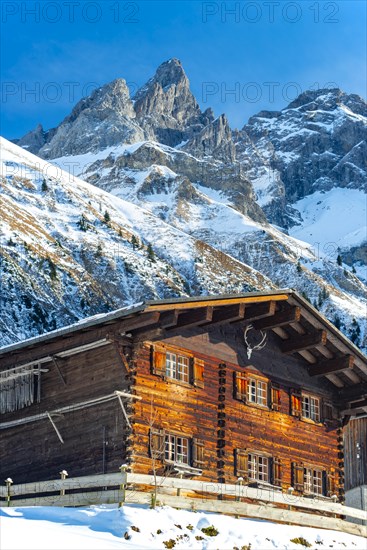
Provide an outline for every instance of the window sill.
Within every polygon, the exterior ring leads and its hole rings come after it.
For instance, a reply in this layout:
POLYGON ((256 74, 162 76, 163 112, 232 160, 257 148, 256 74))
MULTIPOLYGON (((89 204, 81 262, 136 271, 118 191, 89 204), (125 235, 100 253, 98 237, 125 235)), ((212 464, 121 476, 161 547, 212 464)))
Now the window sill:
POLYGON ((280 486, 274 485, 270 483, 266 482, 259 481, 253 480, 249 480, 248 486, 254 488, 264 489, 273 491, 277 491, 281 492, 282 491, 282 487, 280 486))
POLYGON ((164 460, 164 464, 166 465, 167 469, 173 470, 176 474, 181 475, 188 477, 201 476, 202 474, 202 470, 181 462, 177 462, 166 460, 164 460))

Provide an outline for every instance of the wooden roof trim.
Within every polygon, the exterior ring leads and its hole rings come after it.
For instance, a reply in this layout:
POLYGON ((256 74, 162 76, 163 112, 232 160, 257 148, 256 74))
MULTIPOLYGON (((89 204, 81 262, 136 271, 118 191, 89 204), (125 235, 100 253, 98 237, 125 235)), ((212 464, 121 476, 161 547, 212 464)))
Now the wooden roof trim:
POLYGON ((255 304, 263 302, 276 301, 285 301, 289 299, 289 294, 270 294, 268 295, 260 295, 256 296, 218 299, 214 297, 201 300, 182 302, 163 303, 151 304, 147 304, 146 311, 164 311, 177 309, 181 310, 192 309, 212 306, 210 307, 226 306, 238 304, 242 303, 247 304, 255 304))
POLYGON ((313 324, 316 329, 327 329, 327 340, 336 348, 341 352, 345 354, 353 354, 355 358, 355 365, 362 371, 367 374, 367 359, 360 349, 356 346, 340 331, 306 300, 294 291, 289 297, 289 304, 294 305, 301 305, 302 309, 302 317, 313 324))

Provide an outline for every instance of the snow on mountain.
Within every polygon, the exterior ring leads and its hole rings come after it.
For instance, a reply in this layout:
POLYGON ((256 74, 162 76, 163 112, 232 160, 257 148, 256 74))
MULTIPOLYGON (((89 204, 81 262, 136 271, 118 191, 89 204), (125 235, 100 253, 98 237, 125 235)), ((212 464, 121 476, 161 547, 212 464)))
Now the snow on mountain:
POLYGON ((1 209, 1 318, 0 322, 1 344, 5 344, 63 326, 86 316, 113 309, 145 299, 193 294, 245 291, 256 288, 274 288, 272 282, 266 277, 234 258, 219 252, 209 245, 170 225, 149 211, 94 187, 1 138, 0 193, 1 209))
POLYGON ((365 538, 334 531, 297 526, 282 525, 259 520, 239 519, 219 514, 178 510, 164 506, 154 509, 148 509, 142 506, 125 505, 119 509, 108 505, 85 508, 27 507, 4 508, 0 510, 1 526, 1 550, 64 550, 68 548, 106 550, 118 548, 125 550, 149 550, 167 548, 206 550, 243 548, 254 550, 271 550, 275 549, 298 550, 306 544, 312 550, 320 550, 332 548, 336 550, 365 550, 365 538), (205 533, 205 528, 213 526, 212 536, 205 533))

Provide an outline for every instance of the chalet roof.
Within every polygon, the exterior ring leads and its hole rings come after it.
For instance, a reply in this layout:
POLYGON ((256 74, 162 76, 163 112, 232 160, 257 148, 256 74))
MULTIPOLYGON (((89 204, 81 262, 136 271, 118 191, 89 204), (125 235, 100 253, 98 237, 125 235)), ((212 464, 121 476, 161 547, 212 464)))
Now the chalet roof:
POLYGON ((117 339, 148 339, 151 333, 178 331, 192 327, 198 327, 202 330, 210 326, 226 323, 252 324, 255 330, 270 330, 278 336, 280 350, 285 354, 292 354, 302 358, 310 376, 325 377, 340 390, 341 399, 345 399, 347 411, 367 411, 367 357, 341 332, 305 299, 292 289, 264 292, 255 292, 233 295, 202 296, 149 301, 122 308, 112 312, 93 316, 66 327, 14 344, 0 348, 0 369, 36 362, 45 362, 113 342, 117 339))

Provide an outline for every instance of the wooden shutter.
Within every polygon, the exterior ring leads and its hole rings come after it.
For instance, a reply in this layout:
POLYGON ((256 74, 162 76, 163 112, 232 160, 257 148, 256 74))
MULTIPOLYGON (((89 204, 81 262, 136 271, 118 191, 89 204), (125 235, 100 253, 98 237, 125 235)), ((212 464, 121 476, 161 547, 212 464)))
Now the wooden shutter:
POLYGON ((204 388, 204 361, 200 359, 196 358, 192 358, 191 362, 192 366, 192 381, 193 385, 200 388, 204 388))
POLYGON ((236 477, 243 477, 244 480, 247 484, 248 480, 248 454, 246 450, 240 449, 235 449, 235 465, 234 472, 236 477))
POLYGON ((233 391, 234 398, 246 402, 247 392, 247 382, 246 375, 243 373, 236 371, 234 371, 233 375, 234 379, 233 384, 234 384, 233 391))
POLYGON ((322 410, 320 411, 321 421, 329 421, 333 420, 333 409, 332 404, 324 401, 322 403, 322 410))
POLYGON ((302 414, 302 404, 301 391, 299 390, 291 390, 290 399, 290 403, 291 415, 301 418, 302 414))
POLYGON ((164 456, 165 448, 165 434, 163 429, 157 429, 151 428, 149 436, 149 444, 150 456, 156 459, 163 460, 164 456))
POLYGON ((303 465, 293 462, 292 465, 292 485, 295 490, 301 492, 303 492, 304 488, 304 469, 303 465))
POLYGON ((164 377, 166 374, 166 350, 163 346, 158 344, 154 344, 151 349, 151 369, 153 374, 164 377))
POLYGON ((280 411, 281 409, 281 392, 279 387, 271 385, 270 390, 270 400, 271 398, 270 408, 275 411, 280 411))
POLYGON ((323 494, 326 496, 330 497, 336 494, 336 493, 335 470, 332 470, 328 471, 323 471, 323 494))
POLYGON ((276 486, 281 486, 281 479, 282 475, 281 466, 281 462, 279 458, 277 457, 273 457, 271 461, 271 483, 276 486))
POLYGON ((203 439, 193 438, 192 445, 192 465, 193 467, 202 469, 204 467, 205 463, 205 448, 203 439))

